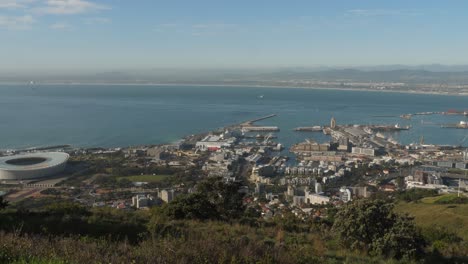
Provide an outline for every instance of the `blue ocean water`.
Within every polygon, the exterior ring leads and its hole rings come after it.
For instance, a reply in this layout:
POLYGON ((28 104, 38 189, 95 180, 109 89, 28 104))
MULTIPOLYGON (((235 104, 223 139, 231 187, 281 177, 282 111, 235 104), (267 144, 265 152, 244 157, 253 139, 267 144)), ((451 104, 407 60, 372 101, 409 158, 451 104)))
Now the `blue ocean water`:
POLYGON ((331 117, 335 117, 338 123, 347 124, 389 124, 412 125, 412 130, 395 133, 391 136, 403 143, 418 142, 423 135, 426 143, 458 145, 467 134, 468 130, 440 128, 440 124, 457 123, 467 119, 463 116, 432 115, 428 116, 416 116, 411 120, 403 120, 397 116, 402 114, 431 111, 463 110, 468 109, 468 97, 453 96, 330 90, 277 88, 207 86, 160 86, 126 85, 0 85, 0 149, 35 147, 65 144, 70 144, 76 147, 110 147, 165 143, 177 140, 186 135, 207 131, 231 124, 271 114, 277 114, 277 117, 260 122, 262 124, 280 126, 279 141, 288 146, 308 137, 322 142, 328 139, 321 133, 303 133, 291 131, 296 127, 328 124, 331 117), (373 117, 382 115, 396 117, 373 117))

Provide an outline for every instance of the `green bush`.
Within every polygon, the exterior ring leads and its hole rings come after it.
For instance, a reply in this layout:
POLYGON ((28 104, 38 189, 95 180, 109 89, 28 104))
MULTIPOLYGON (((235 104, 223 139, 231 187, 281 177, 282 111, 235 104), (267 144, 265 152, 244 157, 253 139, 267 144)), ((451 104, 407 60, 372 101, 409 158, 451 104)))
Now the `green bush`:
POLYGON ((191 194, 179 196, 171 202, 163 206, 162 210, 158 212, 163 214, 171 219, 191 219, 206 220, 210 219, 215 220, 223 220, 228 221, 240 218, 244 215, 245 207, 243 204, 243 200, 244 194, 239 192, 241 185, 238 183, 226 183, 220 178, 209 178, 199 183, 196 187, 196 192, 191 194))
POLYGON ((420 189, 415 188, 403 191, 397 193, 396 198, 397 200, 401 200, 407 202, 414 202, 418 201, 423 198, 437 196, 438 192, 436 190, 420 189))
POLYGON ((361 199, 345 204, 336 214, 333 229, 337 233, 341 243, 343 245, 351 250, 358 250, 370 253, 376 255, 382 255, 393 258, 410 258, 418 256, 422 251, 424 245, 424 241, 417 230, 411 218, 404 216, 398 215, 393 212, 393 204, 382 200, 367 200, 361 199))
POLYGON ((468 203, 468 197, 464 197, 464 196, 459 197, 456 195, 446 195, 438 199, 433 203, 438 204, 464 204, 468 203))

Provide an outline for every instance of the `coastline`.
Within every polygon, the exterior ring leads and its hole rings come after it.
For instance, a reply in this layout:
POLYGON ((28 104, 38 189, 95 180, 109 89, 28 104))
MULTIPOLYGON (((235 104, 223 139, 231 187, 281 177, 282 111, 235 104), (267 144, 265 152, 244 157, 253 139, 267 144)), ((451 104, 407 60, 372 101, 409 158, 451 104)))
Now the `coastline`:
POLYGON ((173 83, 119 83, 107 82, 85 83, 56 82, 42 82, 34 84, 13 82, 0 82, 0 86, 3 85, 28 86, 41 86, 46 85, 55 86, 59 85, 68 86, 104 86, 108 85, 117 86, 166 86, 205 87, 221 87, 244 88, 260 88, 283 89, 325 90, 340 91, 374 92, 391 93, 411 94, 430 95, 455 96, 468 96, 468 93, 452 92, 443 92, 425 91, 409 90, 405 91, 401 90, 383 89, 379 90, 366 88, 347 88, 333 87, 307 86, 261 85, 233 84, 201 84, 173 83))

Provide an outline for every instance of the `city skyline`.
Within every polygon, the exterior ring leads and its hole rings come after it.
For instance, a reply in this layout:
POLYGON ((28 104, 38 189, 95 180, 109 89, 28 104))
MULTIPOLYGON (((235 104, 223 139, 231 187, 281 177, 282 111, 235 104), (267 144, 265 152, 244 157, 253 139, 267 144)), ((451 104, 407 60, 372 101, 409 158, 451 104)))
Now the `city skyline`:
POLYGON ((62 72, 86 71, 90 72, 123 69, 182 68, 272 68, 276 67, 353 66, 399 64, 412 65, 433 64, 437 63, 451 65, 466 64, 467 52, 465 48, 468 37, 461 33, 468 19, 463 15, 468 3, 460 1, 443 2, 437 1, 394 1, 385 3, 372 1, 295 1, 286 3, 281 1, 266 1, 221 3, 217 1, 173 1, 169 3, 161 1, 140 1, 136 3, 128 1, 42 0, 0 0, 0 37, 2 41, 0 72, 20 72, 57 71, 62 72))

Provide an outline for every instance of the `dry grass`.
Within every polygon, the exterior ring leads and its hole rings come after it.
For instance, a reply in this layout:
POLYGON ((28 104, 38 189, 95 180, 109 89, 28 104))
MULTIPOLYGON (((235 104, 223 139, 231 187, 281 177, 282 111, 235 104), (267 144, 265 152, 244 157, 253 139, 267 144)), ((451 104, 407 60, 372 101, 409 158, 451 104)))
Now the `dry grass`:
POLYGON ((175 228, 184 229, 178 236, 156 236, 145 239, 137 245, 131 245, 125 242, 111 242, 106 240, 92 239, 84 237, 54 237, 19 235, 12 233, 0 233, 0 263, 286 263, 364 263, 388 263, 378 258, 371 258, 355 254, 336 254, 336 250, 330 251, 319 234, 301 234, 289 233, 274 227, 261 229, 238 225, 232 225, 215 222, 184 222, 174 224, 175 228))
POLYGON ((400 213, 407 213, 415 217, 415 221, 418 226, 425 227, 429 227, 435 225, 440 225, 457 234, 468 241, 468 204, 438 204, 430 203, 430 201, 419 203, 411 203, 401 202, 396 205, 395 210, 400 213))

